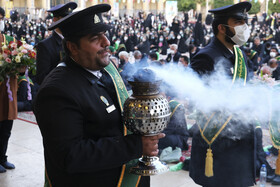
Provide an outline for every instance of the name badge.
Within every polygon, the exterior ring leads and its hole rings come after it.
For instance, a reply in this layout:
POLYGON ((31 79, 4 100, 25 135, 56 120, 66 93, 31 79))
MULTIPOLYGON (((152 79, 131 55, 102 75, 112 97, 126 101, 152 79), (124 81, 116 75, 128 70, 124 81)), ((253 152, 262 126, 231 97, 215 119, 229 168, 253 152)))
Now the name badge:
POLYGON ((108 113, 110 113, 116 109, 114 105, 112 105, 106 108, 106 109, 108 113))

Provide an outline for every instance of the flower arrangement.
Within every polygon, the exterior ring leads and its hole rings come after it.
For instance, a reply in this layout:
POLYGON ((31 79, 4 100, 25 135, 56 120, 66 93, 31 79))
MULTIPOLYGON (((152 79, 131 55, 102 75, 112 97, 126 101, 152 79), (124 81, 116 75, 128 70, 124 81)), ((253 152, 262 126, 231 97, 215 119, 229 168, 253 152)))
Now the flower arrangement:
POLYGON ((263 72, 261 71, 262 72, 258 75, 255 75, 253 79, 250 82, 253 84, 265 84, 272 87, 278 85, 280 82, 275 80, 275 78, 272 78, 271 75, 261 73, 263 72))
POLYGON ((33 75, 34 74, 36 73, 36 62, 35 64, 36 57, 36 53, 32 45, 27 44, 24 40, 13 42, 15 41, 12 41, 8 43, 2 43, 2 53, 0 53, 0 82, 4 81, 4 79, 13 76, 17 75, 19 72, 20 68, 25 67, 31 71, 33 75))

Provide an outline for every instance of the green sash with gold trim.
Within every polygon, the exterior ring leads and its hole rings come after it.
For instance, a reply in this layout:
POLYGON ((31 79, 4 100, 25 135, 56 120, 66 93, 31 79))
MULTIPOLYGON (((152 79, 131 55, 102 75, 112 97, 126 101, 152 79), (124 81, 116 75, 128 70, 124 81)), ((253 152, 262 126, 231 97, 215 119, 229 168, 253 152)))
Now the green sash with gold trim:
POLYGON ((256 51, 251 49, 250 53, 252 54, 249 56, 250 61, 257 53, 256 51))
MULTIPOLYGON (((115 66, 111 63, 109 65, 105 67, 106 72, 110 75, 114 83, 114 85, 117 95, 121 111, 123 111, 123 105, 126 100, 129 96, 129 95, 122 79, 115 66)), ((122 170, 121 174, 117 187, 137 187, 139 183, 141 176, 136 175, 129 173, 131 167, 135 166, 135 165, 138 161, 138 159, 134 159, 127 163, 122 166, 122 170)), ((124 125, 124 135, 131 134, 132 134, 124 125)))
MULTIPOLYGON (((27 83, 27 79, 25 75, 21 76, 18 76, 18 82, 17 80, 18 86, 22 81, 26 81, 27 83)), ((31 85, 34 85, 33 81, 28 77, 29 81, 31 85)))
MULTIPOLYGON (((210 177, 214 176, 213 169, 213 156, 211 146, 212 144, 216 139, 222 131, 225 128, 232 118, 232 115, 226 114, 225 112, 221 111, 215 111, 217 112, 208 113, 198 112, 198 118, 196 119, 202 138, 206 141, 209 146, 208 150, 207 148, 205 167, 205 176, 210 177)), ((246 84, 247 74, 247 70, 245 62, 242 51, 236 46, 234 46, 235 62, 232 84, 235 83, 236 80, 240 81, 244 81, 244 85, 246 84)))
POLYGON ((171 113, 170 118, 171 118, 177 109, 181 104, 177 101, 173 100, 170 100, 169 103, 171 113))

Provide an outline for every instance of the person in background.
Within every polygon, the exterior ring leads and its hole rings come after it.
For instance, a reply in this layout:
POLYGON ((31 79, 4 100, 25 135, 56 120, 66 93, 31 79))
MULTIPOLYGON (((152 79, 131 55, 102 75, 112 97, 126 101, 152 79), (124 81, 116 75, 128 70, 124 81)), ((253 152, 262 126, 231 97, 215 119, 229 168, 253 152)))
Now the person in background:
POLYGON ((150 177, 144 177, 129 174, 131 163, 143 155, 154 156, 158 154, 158 140, 164 137, 163 133, 153 136, 145 136, 130 134, 123 125, 122 114, 124 101, 129 97, 121 77, 114 65, 110 63, 108 49, 110 43, 105 32, 112 27, 103 22, 102 13, 110 10, 111 6, 107 4, 98 4, 72 14, 51 25, 49 29, 60 28, 64 38, 63 44, 65 51, 65 61, 53 70, 46 78, 40 88, 34 102, 34 113, 43 138, 44 151, 46 171, 45 186, 57 186, 78 187, 97 186, 111 187, 115 186, 140 187, 150 187, 150 177))
POLYGON ((140 62, 142 58, 142 54, 139 50, 135 50, 133 53, 134 59, 135 59, 135 63, 136 63, 140 62))
MULTIPOLYGON (((36 73, 36 83, 41 84, 50 71, 54 69, 62 59, 63 57, 62 41, 63 37, 59 28, 55 29, 50 37, 38 43, 36 47, 37 52, 36 63, 37 72, 36 73)), ((70 2, 65 4, 60 4, 48 10, 49 13, 50 11, 53 15, 53 22, 57 22, 58 21, 62 18, 70 14, 77 6, 78 5, 74 2, 70 2)))
POLYGON ((186 68, 188 67, 189 63, 189 58, 187 56, 183 55, 182 54, 179 60, 179 64, 186 68))
POLYGON ((150 52, 149 57, 148 56, 150 63, 148 64, 153 65, 160 66, 161 64, 159 60, 158 62, 158 54, 155 52, 150 52))
MULTIPOLYGON (((203 111, 197 115, 196 123, 193 127, 193 134, 190 167, 190 176, 196 183, 205 187, 246 187, 255 185, 255 149, 255 126, 252 124, 248 124, 239 119, 232 114, 227 114, 219 108, 213 110, 206 114, 203 111)), ((242 46, 247 42, 250 35, 250 31, 246 23, 247 17, 247 13, 251 8, 251 3, 247 2, 242 2, 235 4, 226 6, 210 10, 208 11, 214 14, 214 18, 212 25, 215 36, 207 46, 199 51, 191 60, 191 68, 207 83, 208 79, 204 79, 205 75, 213 75, 214 72, 220 72, 232 80, 233 83, 236 83, 235 78, 241 80, 245 83, 248 79, 248 67, 246 55, 242 51, 237 45, 242 46)))
POLYGON ((264 152, 263 145, 263 140, 262 142, 263 135, 261 125, 256 125, 255 131, 256 143, 256 176, 259 177, 260 171, 262 164, 265 164, 267 169, 267 179, 266 177, 267 182, 271 182, 275 176, 274 171, 270 165, 267 161, 266 158, 267 154, 264 152))
POLYGON ((255 71, 254 72, 258 70, 259 68, 258 58, 258 54, 257 52, 253 50, 248 47, 244 47, 243 50, 250 61, 249 63, 248 61, 249 68, 250 66, 251 71, 255 71))
POLYGON ((275 59, 280 60, 280 58, 278 50, 276 46, 275 45, 271 45, 269 53, 269 55, 268 55, 264 58, 262 60, 261 64, 268 64, 268 61, 273 58, 277 58, 275 59))
POLYGON ((189 45, 189 49, 190 61, 192 59, 195 54, 199 51, 199 48, 193 44, 191 44, 189 45))
POLYGON ((263 53, 263 43, 262 45, 259 37, 255 37, 254 39, 254 43, 252 49, 253 50, 257 52, 258 54, 258 64, 261 60, 261 56, 263 53))
POLYGON ((141 36, 140 43, 133 49, 138 50, 141 52, 141 53, 146 55, 149 54, 150 48, 150 44, 149 40, 148 40, 146 35, 144 34, 141 36))
MULTIPOLYGON (((13 124, 13 120, 17 119, 17 79, 15 76, 11 77, 10 76, 9 83, 10 89, 12 93, 11 98, 9 96, 7 92, 7 83, 8 79, 4 79, 4 81, 0 83, 0 138, 0 173, 2 173, 6 172, 6 169, 15 169, 15 165, 7 161, 7 156, 6 154, 8 146, 8 142, 10 137, 13 124)), ((6 34, 0 34, 0 51, 2 54, 2 45, 5 40, 8 44, 11 41, 16 41, 14 37, 9 36, 5 35, 6 34)), ((1 6, 0 9, 0 32, 2 33, 4 31, 4 27, 5 11, 1 6)))
POLYGON ((111 55, 112 56, 116 57, 115 54, 116 56, 116 51, 114 47, 113 46, 109 46, 109 52, 111 55))
POLYGON ((268 65, 271 69, 272 73, 272 78, 275 78, 275 80, 280 80, 280 71, 279 60, 278 62, 276 58, 273 58, 268 61, 268 65))
POLYGON ((20 73, 18 77, 18 82, 17 80, 18 85, 17 96, 17 101, 18 111, 32 111, 32 101, 36 94, 36 89, 33 82, 29 76, 26 77, 25 73, 20 73))
POLYGON ((177 101, 175 100, 175 96, 172 92, 170 88, 171 87, 169 87, 165 89, 165 91, 161 94, 165 95, 169 103, 171 113, 170 120, 167 126, 163 131, 165 135, 165 137, 159 140, 158 146, 160 150, 162 150, 168 147, 172 147, 173 150, 177 147, 181 148, 181 150, 188 150, 188 144, 187 142, 189 135, 187 127, 187 124, 185 116, 185 110, 184 106, 177 101))
POLYGON ((170 52, 167 56, 166 61, 170 63, 170 62, 174 63, 178 63, 179 59, 181 55, 181 54, 182 53, 178 52, 177 48, 178 50, 178 45, 176 44, 171 44, 170 47, 170 52))

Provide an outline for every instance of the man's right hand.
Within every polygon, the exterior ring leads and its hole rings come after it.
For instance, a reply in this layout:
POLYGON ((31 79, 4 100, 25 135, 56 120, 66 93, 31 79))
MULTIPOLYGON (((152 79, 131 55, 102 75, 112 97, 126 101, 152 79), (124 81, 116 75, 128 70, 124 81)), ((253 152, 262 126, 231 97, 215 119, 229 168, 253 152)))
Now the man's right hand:
POLYGON ((157 156, 158 154, 158 145, 159 139, 166 137, 164 133, 159 133, 158 135, 152 136, 142 136, 143 151, 143 155, 146 156, 157 156))

